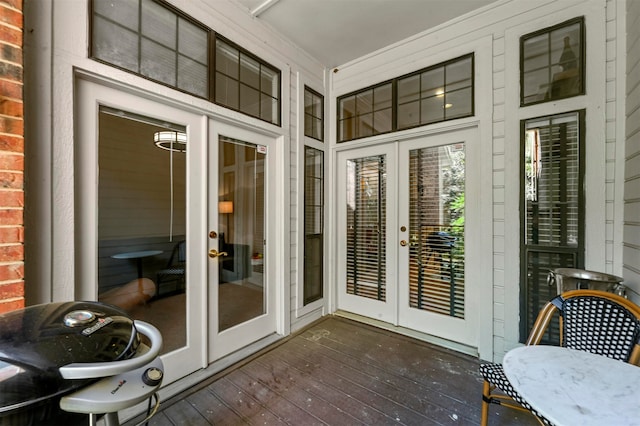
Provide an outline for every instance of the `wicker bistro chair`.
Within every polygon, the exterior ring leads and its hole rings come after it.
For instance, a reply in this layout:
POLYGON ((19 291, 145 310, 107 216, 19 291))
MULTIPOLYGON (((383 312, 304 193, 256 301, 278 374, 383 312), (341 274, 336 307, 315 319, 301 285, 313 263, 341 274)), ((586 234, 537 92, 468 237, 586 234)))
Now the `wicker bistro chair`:
MULTIPOLYGON (((622 297, 608 292, 593 290, 574 290, 563 293, 545 304, 538 316, 526 343, 528 345, 539 344, 549 325, 554 314, 558 310, 560 317, 560 346, 581 350, 637 365, 640 360, 640 307, 622 297)), ((493 403, 533 413, 542 424, 549 425, 549 421, 537 413, 514 389, 505 374, 501 363, 486 363, 480 365, 480 372, 484 378, 482 402, 481 425, 487 425, 489 404, 493 403)))

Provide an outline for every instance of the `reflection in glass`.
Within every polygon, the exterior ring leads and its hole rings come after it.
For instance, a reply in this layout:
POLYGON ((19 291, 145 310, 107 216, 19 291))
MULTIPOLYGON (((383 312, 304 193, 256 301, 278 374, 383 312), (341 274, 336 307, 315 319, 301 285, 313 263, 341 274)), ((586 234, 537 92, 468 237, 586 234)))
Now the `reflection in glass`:
POLYGON ((584 41, 584 24, 583 19, 579 18, 522 37, 521 42, 521 79, 522 83, 521 102, 524 105, 569 97, 584 94, 584 77, 585 71, 583 54, 585 50, 584 41))
POLYGON ((225 330, 266 313, 264 281, 263 277, 265 261, 264 245, 265 201, 265 188, 264 184, 266 147, 244 142, 221 136, 219 142, 219 175, 218 226, 219 252, 226 252, 225 256, 218 257, 219 265, 218 309, 219 331, 225 330))
POLYGON ((382 301, 386 301, 386 245, 386 156, 382 155, 351 160, 347 161, 347 191, 346 195, 347 211, 346 223, 347 227, 346 243, 347 249, 347 269, 346 273, 347 293, 358 296, 382 301))
POLYGON ((410 307, 459 318, 465 318, 465 259, 464 255, 465 155, 463 143, 445 146, 433 147, 410 151, 409 181, 410 185, 409 215, 410 227, 410 254, 409 295, 410 307))
POLYGON ((362 91, 352 96, 345 97, 338 100, 339 120, 338 124, 339 132, 339 142, 390 132, 393 126, 391 105, 392 101, 392 83, 386 83, 374 88, 362 91))
POLYGON ((186 154, 181 150, 172 148, 173 144, 166 138, 172 134, 176 136, 176 146, 185 146, 179 143, 185 135, 183 127, 163 124, 148 118, 102 107, 99 117, 98 168, 98 300, 119 306, 135 319, 147 321, 159 329, 164 339, 163 354, 186 345, 186 235, 186 154), (155 145, 160 139, 168 143, 162 149, 155 145), (167 132, 157 136, 156 132, 167 132))
POLYGON ((584 268, 585 232, 584 175, 584 112, 571 112, 557 115, 529 119, 523 122, 521 157, 521 199, 522 254, 521 271, 524 306, 526 306, 521 323, 521 340, 525 339, 544 303, 556 295, 556 288, 548 285, 547 280, 548 272, 557 268, 584 268))
POLYGON ((324 152, 310 147, 305 147, 304 162, 304 286, 304 305, 323 298, 324 232, 324 152))

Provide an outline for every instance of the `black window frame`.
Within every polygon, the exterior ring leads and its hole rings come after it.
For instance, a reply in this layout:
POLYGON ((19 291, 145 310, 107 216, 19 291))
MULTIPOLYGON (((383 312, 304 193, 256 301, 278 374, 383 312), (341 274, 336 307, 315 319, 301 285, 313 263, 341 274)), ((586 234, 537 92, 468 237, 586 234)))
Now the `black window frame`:
MULTIPOLYGON (((586 28, 584 15, 567 20, 552 26, 541 29, 531 33, 526 34, 520 37, 520 41, 519 64, 520 68, 519 72, 520 84, 520 106, 522 107, 585 95, 586 91, 586 28), (579 76, 579 89, 576 93, 560 96, 551 96, 543 99, 526 102, 525 99, 525 44, 527 40, 557 31, 579 23, 580 29, 580 45, 578 62, 579 76)), ((558 62, 553 62, 550 58, 547 65, 548 71, 548 76, 547 85, 551 86, 553 79, 552 67, 560 64, 558 57, 558 62)), ((550 47, 547 51, 547 55, 551 55, 550 47)))
POLYGON ((306 85, 304 85, 303 106, 303 110, 304 121, 303 119, 304 134, 305 136, 324 143, 324 124, 325 126, 324 117, 324 96, 318 92, 306 85), (320 115, 316 116, 312 113, 307 112, 306 96, 308 92, 313 98, 317 98, 320 102, 319 101, 320 109, 320 115), (316 119, 320 122, 319 128, 320 132, 320 138, 314 136, 312 131, 308 132, 307 125, 307 117, 311 117, 311 120, 316 119))
POLYGON ((304 266, 303 279, 303 307, 324 297, 324 263, 326 259, 326 254, 324 250, 324 242, 326 237, 324 216, 326 208, 325 201, 326 182, 325 177, 325 151, 308 145, 304 145, 304 163, 303 167, 304 171, 304 183, 303 206, 304 210, 303 215, 303 262, 304 266), (319 284, 318 292, 309 295, 310 285, 307 279, 312 272, 307 270, 310 257, 308 242, 311 239, 319 240, 319 245, 322 251, 320 258, 321 267, 318 276, 312 275, 318 279, 319 284), (311 234, 308 228, 309 224, 307 220, 308 216, 307 208, 312 208, 321 212, 318 216, 320 233, 311 234), (318 176, 309 174, 307 160, 309 151, 320 157, 322 163, 320 168, 321 174, 318 176), (307 192, 307 188, 313 186, 311 180, 320 184, 320 196, 312 197, 307 192), (313 204, 313 199, 319 200, 319 204, 313 204))
MULTIPOLYGON (((282 74, 280 70, 272 65, 253 54, 227 38, 211 30, 211 39, 209 49, 210 54, 213 56, 212 60, 212 64, 209 68, 209 80, 214 83, 209 85, 210 101, 216 104, 235 111, 240 112, 269 123, 281 126, 281 119, 282 111, 281 104, 282 74), (215 75, 218 73, 217 68, 217 56, 215 52, 217 48, 217 41, 219 40, 236 49, 243 55, 259 63, 261 67, 266 67, 277 74, 278 78, 278 86, 277 90, 278 98, 272 98, 277 100, 277 123, 266 120, 261 117, 261 110, 255 115, 247 113, 239 108, 235 108, 216 101, 216 82, 215 75)), ((239 77, 238 81, 239 91, 243 85, 247 86, 239 77)), ((261 94, 266 93, 259 88, 261 94)), ((258 81, 262 82, 261 77, 258 81)))
MULTIPOLYGON (((207 53, 206 88, 207 96, 192 92, 142 74, 138 71, 134 71, 95 56, 93 35, 94 29, 94 2, 99 0, 90 0, 88 10, 89 35, 88 52, 88 58, 95 61, 137 76, 147 80, 195 97, 199 98, 231 110, 239 112, 276 126, 282 127, 282 71, 254 54, 238 45, 192 17, 186 14, 165 0, 150 0, 175 14, 179 17, 204 30, 207 34, 207 53), (215 101, 215 75, 216 71, 215 64, 215 41, 217 37, 232 45, 245 55, 258 62, 262 66, 266 66, 277 74, 278 79, 277 98, 272 98, 277 100, 277 121, 266 120, 258 115, 251 114, 238 108, 233 108, 215 101)), ((142 9, 142 0, 138 0, 138 8, 142 9)), ((141 37, 140 28, 138 28, 138 37, 141 37)))
MULTIPOLYGON (((520 169, 519 186, 520 228, 520 256, 522 260, 520 267, 520 311, 519 340, 522 344, 526 339, 536 318, 537 313, 548 300, 556 294, 556 288, 547 288, 546 281, 538 286, 549 294, 534 293, 533 297, 529 298, 530 289, 529 282, 536 279, 534 274, 529 274, 527 261, 530 252, 536 255, 548 255, 560 262, 570 262, 570 264, 562 264, 557 267, 584 268, 586 244, 586 202, 587 194, 585 190, 586 168, 586 109, 577 109, 528 118, 520 120, 520 156, 519 165, 520 169), (524 153, 527 122, 548 119, 570 115, 577 114, 577 129, 579 134, 578 145, 578 163, 579 171, 577 187, 578 191, 578 226, 577 245, 574 247, 567 245, 528 244, 526 229, 527 206, 525 189, 525 164, 524 153)), ((543 275, 552 268, 548 265, 536 265, 543 275)), ((553 335, 557 328, 557 324, 551 327, 553 335)), ((544 341, 549 343, 551 337, 547 336, 544 341)))
POLYGON ((475 116, 475 53, 473 52, 409 73, 351 92, 338 97, 336 101, 336 139, 337 143, 344 143, 372 136, 391 133, 443 122, 471 117, 475 116), (471 88, 471 110, 469 114, 450 118, 445 118, 442 120, 421 123, 411 126, 398 128, 398 91, 397 86, 399 81, 408 78, 441 68, 460 61, 466 60, 467 58, 471 58, 471 73, 470 77, 471 83, 469 87, 471 88), (363 136, 359 136, 348 139, 341 139, 342 126, 341 112, 341 102, 346 99, 385 86, 391 84, 392 95, 391 100, 391 129, 388 131, 384 131, 363 136))

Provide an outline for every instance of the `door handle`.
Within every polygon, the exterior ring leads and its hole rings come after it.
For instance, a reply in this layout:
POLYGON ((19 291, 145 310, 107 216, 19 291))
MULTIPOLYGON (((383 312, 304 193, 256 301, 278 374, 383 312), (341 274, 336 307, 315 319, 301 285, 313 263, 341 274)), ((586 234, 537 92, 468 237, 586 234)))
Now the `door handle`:
POLYGON ((229 254, 226 252, 218 252, 218 251, 214 249, 210 249, 208 255, 211 258, 216 258, 220 256, 226 256, 229 254))

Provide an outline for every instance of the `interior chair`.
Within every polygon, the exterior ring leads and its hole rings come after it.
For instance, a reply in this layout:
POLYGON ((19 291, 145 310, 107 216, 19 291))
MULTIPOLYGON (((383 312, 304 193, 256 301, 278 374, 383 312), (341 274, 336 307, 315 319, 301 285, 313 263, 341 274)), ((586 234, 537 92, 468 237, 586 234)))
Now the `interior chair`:
MULTIPOLYGON (((538 316, 525 345, 538 345, 547 331, 555 313, 559 312, 559 331, 560 345, 571 349, 582 350, 637 365, 640 360, 640 307, 632 302, 616 294, 595 290, 572 290, 557 296, 545 304, 538 316)), ((505 375, 502 364, 496 363, 485 363, 480 365, 480 372, 484 379, 482 401, 481 426, 487 425, 489 404, 494 403, 523 411, 532 413, 542 425, 552 424, 532 408, 515 390, 505 375)))
POLYGON ((174 245, 173 249, 166 266, 164 269, 157 271, 156 284, 157 287, 156 296, 160 298, 161 283, 174 282, 176 283, 174 294, 184 290, 185 286, 186 256, 186 241, 183 240, 174 245))

